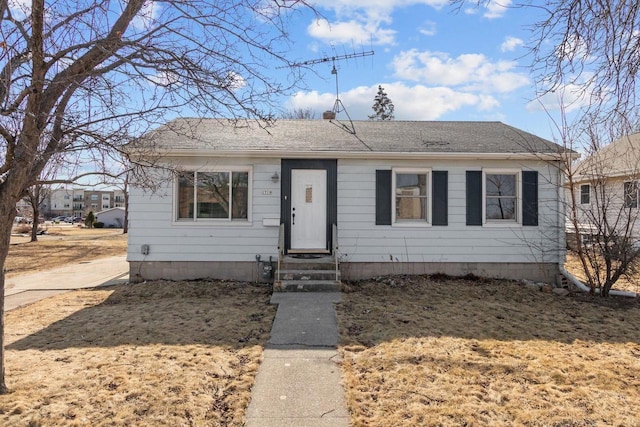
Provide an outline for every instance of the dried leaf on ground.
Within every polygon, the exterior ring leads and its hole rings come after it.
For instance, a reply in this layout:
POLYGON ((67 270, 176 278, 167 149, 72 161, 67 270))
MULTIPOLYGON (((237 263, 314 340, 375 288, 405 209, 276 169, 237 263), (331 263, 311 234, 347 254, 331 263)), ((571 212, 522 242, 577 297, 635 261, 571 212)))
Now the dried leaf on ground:
POLYGON ((486 425, 499 426, 522 425, 636 425, 640 408, 640 306, 637 300, 592 298, 580 293, 563 297, 530 290, 515 282, 495 280, 481 282, 450 279, 433 280, 425 277, 402 282, 396 280, 393 287, 375 281, 352 284, 338 307, 345 388, 353 426, 420 425, 486 425))
POLYGON ((253 382, 275 313, 275 307, 269 304, 270 291, 264 286, 215 281, 177 282, 159 281, 111 288, 70 292, 6 313, 6 352, 7 383, 12 392, 0 398, 0 424, 18 426, 45 425, 144 425, 165 426, 188 425, 220 425, 241 426, 253 382))

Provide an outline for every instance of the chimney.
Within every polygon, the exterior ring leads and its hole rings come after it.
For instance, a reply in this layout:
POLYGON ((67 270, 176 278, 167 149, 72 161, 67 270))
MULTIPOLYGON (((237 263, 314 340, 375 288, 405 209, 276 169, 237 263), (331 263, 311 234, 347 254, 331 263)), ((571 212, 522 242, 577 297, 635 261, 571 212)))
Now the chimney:
POLYGON ((336 118, 336 113, 330 110, 326 110, 328 111, 323 112, 323 119, 326 120, 332 120, 336 118))

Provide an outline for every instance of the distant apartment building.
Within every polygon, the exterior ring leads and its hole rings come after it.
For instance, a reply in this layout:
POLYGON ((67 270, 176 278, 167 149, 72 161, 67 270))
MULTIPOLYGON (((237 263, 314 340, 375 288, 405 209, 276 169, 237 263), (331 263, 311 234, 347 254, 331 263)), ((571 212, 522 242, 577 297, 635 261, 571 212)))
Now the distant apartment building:
POLYGON ((120 190, 111 191, 107 190, 88 190, 81 188, 59 188, 51 191, 50 200, 47 205, 51 208, 44 214, 50 217, 61 216, 66 216, 83 217, 91 211, 95 214, 102 211, 116 207, 124 207, 124 192, 120 190))

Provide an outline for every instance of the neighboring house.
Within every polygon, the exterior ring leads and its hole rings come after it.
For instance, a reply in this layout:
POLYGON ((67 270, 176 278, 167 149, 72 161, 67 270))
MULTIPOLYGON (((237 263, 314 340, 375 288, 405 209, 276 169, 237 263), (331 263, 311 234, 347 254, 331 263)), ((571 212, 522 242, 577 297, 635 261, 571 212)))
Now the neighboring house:
POLYGON ((123 228, 125 221, 125 209, 122 207, 114 207, 116 208, 107 209, 103 211, 99 212, 95 215, 97 222, 102 222, 105 228, 123 228))
POLYGON ((343 279, 349 280, 389 274, 417 274, 440 273, 554 281, 565 256, 564 214, 560 198, 562 183, 560 146, 499 122, 354 121, 355 133, 335 120, 280 120, 263 130, 255 121, 234 125, 224 120, 178 119, 146 135, 130 148, 138 157, 153 156, 159 178, 153 192, 133 186, 130 192, 128 256, 132 280, 209 278, 256 280, 256 257, 278 259, 280 245, 284 254, 326 254, 338 258, 343 279), (168 168, 180 170, 173 177, 168 168))
MULTIPOLYGON (((578 227, 583 238, 588 241, 599 234, 603 234, 600 228, 609 227, 620 235, 629 234, 636 239, 640 239, 640 224, 638 220, 640 193, 640 132, 617 139, 582 161, 577 165, 573 173, 574 189, 574 194, 579 222, 578 227), (624 232, 628 224, 630 233, 624 232)), ((569 217, 567 229, 570 243, 575 229, 569 217)))

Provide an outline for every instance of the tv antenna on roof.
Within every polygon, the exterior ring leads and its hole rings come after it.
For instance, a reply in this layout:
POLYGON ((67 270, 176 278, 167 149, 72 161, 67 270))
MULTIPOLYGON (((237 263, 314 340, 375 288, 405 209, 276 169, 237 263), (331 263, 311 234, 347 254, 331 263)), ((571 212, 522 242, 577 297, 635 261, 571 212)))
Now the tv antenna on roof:
POLYGON ((336 67, 336 61, 346 60, 370 56, 374 55, 374 51, 370 50, 339 55, 328 56, 291 64, 290 66, 295 67, 309 66, 322 63, 331 62, 332 66, 331 74, 335 76, 336 98, 333 108, 330 112, 333 116, 330 121, 334 119, 346 130, 352 134, 356 134, 354 125, 344 105, 339 97, 338 70, 336 67), (345 113, 349 121, 349 126, 336 119, 337 115, 342 112, 345 113))

